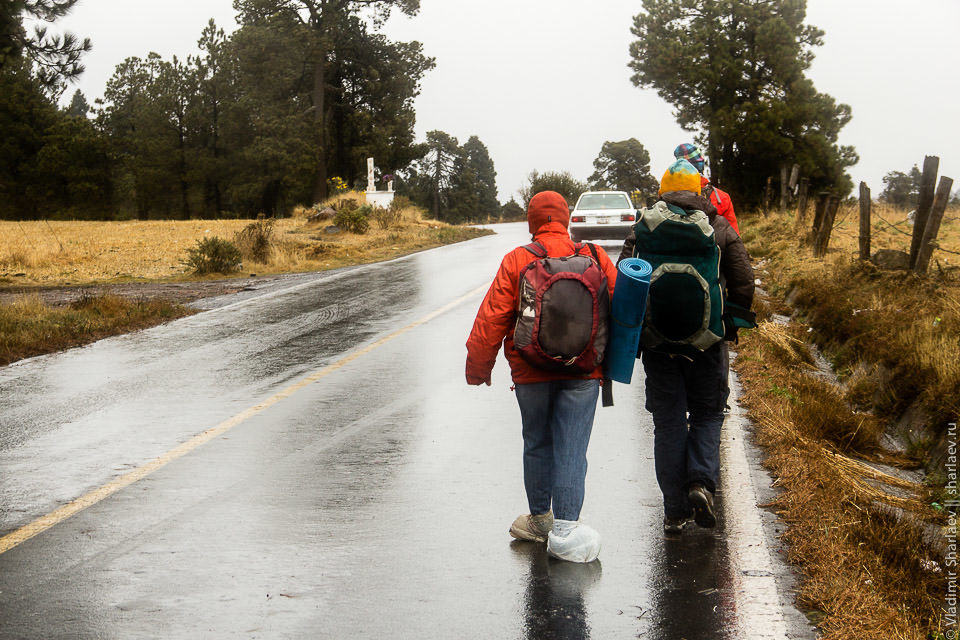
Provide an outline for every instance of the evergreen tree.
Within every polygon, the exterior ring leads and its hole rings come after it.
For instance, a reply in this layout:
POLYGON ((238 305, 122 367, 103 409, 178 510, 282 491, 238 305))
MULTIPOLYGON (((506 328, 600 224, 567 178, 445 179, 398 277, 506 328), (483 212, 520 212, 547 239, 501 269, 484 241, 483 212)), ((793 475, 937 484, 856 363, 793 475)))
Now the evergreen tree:
POLYGON ((37 156, 43 147, 46 131, 56 123, 58 114, 55 106, 43 92, 40 84, 30 73, 24 60, 5 67, 0 74, 0 165, 0 217, 16 219, 28 219, 40 217, 43 213, 43 203, 37 196, 36 185, 32 184, 33 172, 37 156))
POLYGON ((921 172, 915 164, 909 173, 894 171, 887 173, 882 179, 885 187, 879 197, 884 201, 900 207, 912 207, 916 205, 918 200, 921 177, 921 172))
POLYGON ((419 162, 417 170, 421 193, 428 196, 429 208, 434 219, 440 220, 445 219, 449 201, 449 191, 461 158, 461 150, 457 139, 442 131, 435 130, 427 133, 426 152, 424 158, 419 162))
POLYGON ((68 13, 79 0, 4 0, 0 5, 0 72, 25 56, 36 66, 36 76, 43 88, 52 89, 62 85, 63 80, 79 76, 84 69, 80 62, 81 55, 91 49, 90 39, 80 40, 70 32, 62 35, 50 34, 46 25, 37 26, 32 34, 28 34, 23 25, 24 15, 41 22, 51 23, 68 13))
POLYGON ((86 117, 72 116, 58 109, 38 78, 31 75, 26 61, 22 60, 0 70, 0 198, 0 218, 31 219, 46 217, 100 217, 109 211, 111 188, 111 165, 108 142, 86 117))
POLYGON ((504 221, 511 221, 526 220, 526 210, 513 198, 503 205, 501 209, 500 219, 504 221))
POLYGON ((494 163, 486 146, 475 134, 463 146, 463 153, 467 163, 476 170, 478 189, 478 213, 484 216, 493 215, 499 210, 500 205, 497 197, 496 172, 494 163))
POLYGON ((590 177, 591 188, 595 190, 615 190, 628 192, 639 191, 645 195, 655 194, 658 189, 658 181, 650 174, 650 157, 648 152, 640 142, 634 138, 616 142, 607 141, 603 145, 600 153, 593 163, 595 171, 590 177))
POLYGON ((322 153, 315 132, 309 86, 304 74, 303 26, 288 14, 279 14, 266 19, 243 25, 229 39, 224 60, 232 85, 229 89, 230 100, 224 106, 221 143, 229 168, 229 184, 225 185, 226 206, 245 215, 264 214, 277 216, 297 203, 312 203, 312 190, 318 155, 322 153))
MULTIPOLYGON (((367 21, 374 27, 382 25, 394 9, 411 16, 419 11, 419 0, 234 0, 234 6, 240 13, 239 19, 244 25, 261 23, 282 16, 302 28, 297 30, 298 42, 303 44, 301 59, 305 69, 304 80, 308 83, 314 142, 317 146, 313 184, 313 201, 319 201, 326 197, 327 182, 332 138, 330 128, 336 116, 337 109, 349 96, 351 87, 344 81, 350 74, 344 68, 344 61, 370 68, 369 61, 365 66, 355 53, 369 50, 371 44, 385 44, 387 40, 370 35, 367 21)), ((413 81, 415 90, 410 99, 415 96, 420 76, 417 70, 431 66, 425 60, 406 71, 408 79, 413 81)), ((419 44, 416 52, 394 49, 395 53, 419 55, 419 44)), ((384 77, 377 78, 371 74, 367 77, 374 81, 384 77)))
POLYGON ((499 216, 499 203, 497 199, 496 180, 496 173, 493 162, 486 147, 477 136, 471 136, 459 150, 459 154, 455 161, 449 192, 446 199, 449 204, 446 219, 451 222, 459 223, 471 221, 484 221, 499 216))
POLYGON ((635 17, 632 32, 638 39, 630 46, 632 81, 638 86, 655 88, 661 97, 674 106, 678 122, 685 130, 702 132, 701 140, 706 142, 713 181, 733 192, 738 200, 752 205, 760 201, 767 176, 779 174, 780 165, 800 164, 802 174, 810 178, 813 189, 832 188, 845 195, 853 186, 844 170, 859 160, 853 148, 837 146, 838 133, 852 117, 849 105, 837 104, 831 96, 817 92, 805 74, 814 56, 812 49, 822 43, 822 31, 805 24, 806 0, 643 0, 644 12, 635 17))
POLYGON ((589 190, 588 184, 575 178, 568 171, 538 173, 535 169, 528 176, 527 183, 519 192, 524 210, 532 197, 542 191, 555 191, 564 197, 569 205, 573 205, 583 192, 589 190))
POLYGON ((31 186, 30 192, 41 206, 40 214, 46 218, 99 219, 112 216, 112 164, 109 141, 86 116, 69 115, 57 118, 55 123, 45 132, 42 145, 24 178, 31 186))
POLYGON ((92 109, 82 92, 78 88, 72 98, 69 106, 66 108, 65 113, 70 116, 77 117, 87 118, 92 110, 92 109))
POLYGON ((198 45, 204 55, 195 61, 197 78, 197 91, 193 125, 196 129, 198 152, 195 165, 203 183, 203 210, 207 217, 221 217, 224 207, 224 183, 229 170, 226 160, 226 149, 223 138, 224 116, 235 96, 235 84, 231 74, 233 67, 229 58, 228 41, 223 30, 211 19, 203 31, 198 45))

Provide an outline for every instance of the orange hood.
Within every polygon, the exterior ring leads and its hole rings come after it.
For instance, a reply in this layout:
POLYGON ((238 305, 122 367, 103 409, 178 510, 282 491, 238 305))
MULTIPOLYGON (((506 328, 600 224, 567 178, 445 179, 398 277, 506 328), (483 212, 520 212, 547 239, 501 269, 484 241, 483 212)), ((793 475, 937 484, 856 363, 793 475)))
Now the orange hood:
POLYGON ((563 196, 553 191, 543 191, 533 196, 529 202, 527 214, 530 234, 536 234, 540 227, 550 222, 559 222, 564 228, 568 227, 570 214, 569 207, 563 196))

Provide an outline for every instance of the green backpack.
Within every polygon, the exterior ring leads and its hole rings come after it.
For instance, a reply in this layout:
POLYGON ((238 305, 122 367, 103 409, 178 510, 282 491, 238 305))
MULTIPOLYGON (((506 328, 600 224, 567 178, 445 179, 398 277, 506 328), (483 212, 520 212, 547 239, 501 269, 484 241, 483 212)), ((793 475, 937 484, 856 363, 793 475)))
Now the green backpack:
POLYGON ((720 251, 707 215, 701 211, 679 214, 664 202, 659 200, 653 207, 643 210, 633 229, 636 241, 633 255, 649 262, 653 267, 641 340, 642 347, 660 352, 693 357, 722 340, 724 335, 722 294, 719 279, 720 251))

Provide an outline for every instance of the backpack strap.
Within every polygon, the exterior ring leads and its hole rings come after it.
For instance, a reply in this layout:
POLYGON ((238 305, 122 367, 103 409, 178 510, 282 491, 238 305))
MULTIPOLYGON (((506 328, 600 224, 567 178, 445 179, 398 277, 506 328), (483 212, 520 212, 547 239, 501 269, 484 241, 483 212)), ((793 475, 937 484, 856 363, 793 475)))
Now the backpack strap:
POLYGON ((546 249, 538 240, 522 247, 526 250, 531 253, 538 258, 544 258, 548 257, 548 253, 546 249))
POLYGON ((575 246, 575 255, 579 255, 585 245, 589 249, 595 262, 599 265, 599 259, 596 247, 593 243, 577 243, 575 246))
POLYGON ((719 209, 723 202, 720 192, 716 190, 712 183, 708 183, 702 190, 702 195, 710 202, 714 204, 719 209))

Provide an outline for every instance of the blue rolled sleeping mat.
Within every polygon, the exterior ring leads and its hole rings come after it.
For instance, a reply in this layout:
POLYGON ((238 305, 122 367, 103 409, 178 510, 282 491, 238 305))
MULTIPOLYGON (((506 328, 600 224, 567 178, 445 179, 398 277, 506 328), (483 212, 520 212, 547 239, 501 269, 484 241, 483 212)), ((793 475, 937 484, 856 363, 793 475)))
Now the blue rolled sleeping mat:
POLYGON ((611 318, 608 345, 603 365, 605 378, 626 384, 630 384, 637 355, 647 301, 651 275, 653 270, 651 264, 639 258, 627 258, 620 261, 617 267, 619 272, 611 305, 611 318))

